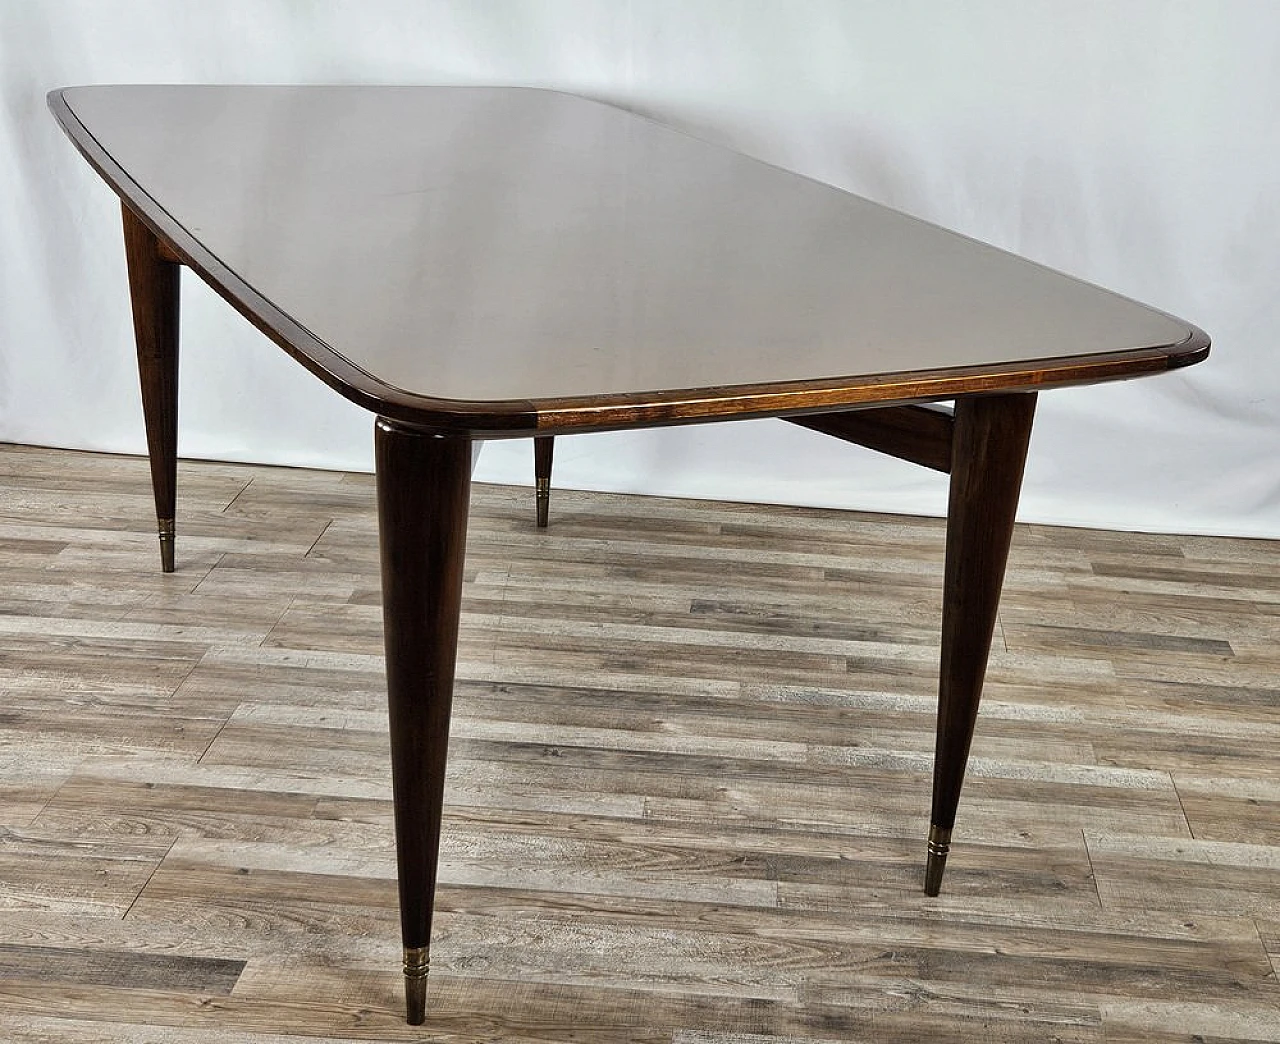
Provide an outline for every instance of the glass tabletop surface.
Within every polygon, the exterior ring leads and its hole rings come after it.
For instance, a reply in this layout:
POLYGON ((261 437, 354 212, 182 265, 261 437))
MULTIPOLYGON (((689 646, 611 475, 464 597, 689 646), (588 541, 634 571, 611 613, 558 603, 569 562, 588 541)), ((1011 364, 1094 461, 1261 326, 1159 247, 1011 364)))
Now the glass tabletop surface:
POLYGON ((1193 336, 1195 328, 1161 312, 976 241, 602 103, 552 91, 519 88, 251 87, 112 86, 66 89, 61 95, 81 129, 125 175, 125 192, 142 194, 229 274, 233 295, 241 282, 363 374, 412 395, 473 401, 557 399, 910 373, 1177 346, 1193 336))

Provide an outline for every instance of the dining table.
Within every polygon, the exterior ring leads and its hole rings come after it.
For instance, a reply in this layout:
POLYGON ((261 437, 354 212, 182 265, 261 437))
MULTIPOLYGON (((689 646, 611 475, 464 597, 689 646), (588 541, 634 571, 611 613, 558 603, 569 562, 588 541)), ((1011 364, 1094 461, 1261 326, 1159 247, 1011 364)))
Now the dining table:
POLYGON ((538 438, 547 459, 554 436, 773 417, 949 475, 931 826, 923 845, 925 894, 940 891, 982 690, 1038 392, 1153 375, 1204 360, 1210 339, 1192 324, 1039 264, 604 101, 532 87, 114 85, 59 88, 47 100, 62 130, 119 199, 163 571, 175 570, 180 271, 187 268, 314 377, 372 414, 403 969, 409 1023, 424 1021, 473 452, 483 439, 538 438))

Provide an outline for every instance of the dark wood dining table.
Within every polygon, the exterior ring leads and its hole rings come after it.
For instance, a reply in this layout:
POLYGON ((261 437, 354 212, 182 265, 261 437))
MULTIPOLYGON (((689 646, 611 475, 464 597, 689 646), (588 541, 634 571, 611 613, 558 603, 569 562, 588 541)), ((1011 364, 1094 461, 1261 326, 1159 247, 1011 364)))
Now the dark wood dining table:
POLYGON ((773 416, 949 474, 937 737, 924 892, 939 893, 987 663, 1038 391, 1150 375, 1204 360, 1209 338, 1185 321, 974 240, 598 101, 540 88, 95 86, 52 91, 48 104, 74 145, 120 198, 163 570, 174 570, 180 270, 186 266, 309 372, 373 415, 386 658, 407 1019, 423 1022, 474 442, 773 416))

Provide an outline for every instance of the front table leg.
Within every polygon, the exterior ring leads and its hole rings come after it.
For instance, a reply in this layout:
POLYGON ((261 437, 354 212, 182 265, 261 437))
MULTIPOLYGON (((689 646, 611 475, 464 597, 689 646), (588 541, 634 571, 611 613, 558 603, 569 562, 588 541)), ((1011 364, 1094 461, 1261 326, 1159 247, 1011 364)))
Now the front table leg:
POLYGON ((141 389, 163 571, 174 572, 177 447, 178 370, 180 265, 164 256, 157 236, 126 206, 122 205, 123 225, 141 389))
POLYGON ((405 427, 380 417, 374 426, 383 605, 399 888, 408 1023, 416 1025, 424 1022, 430 943, 461 595, 471 468, 470 439, 405 427))
POLYGON ((939 894, 975 723, 994 628, 1036 402, 1034 392, 961 398, 956 403, 946 549, 938 720, 931 819, 924 890, 930 897, 939 894))

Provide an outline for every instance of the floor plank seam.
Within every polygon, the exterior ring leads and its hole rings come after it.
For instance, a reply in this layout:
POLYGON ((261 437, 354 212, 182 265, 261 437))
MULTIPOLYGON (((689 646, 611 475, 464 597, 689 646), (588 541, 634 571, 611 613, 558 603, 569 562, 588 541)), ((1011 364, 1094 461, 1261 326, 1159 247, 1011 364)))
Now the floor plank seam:
MULTIPOLYGON (((255 481, 255 477, 251 476, 239 490, 235 494, 232 499, 223 506, 220 511, 221 514, 229 514, 232 508, 248 491, 255 481)), ((179 485, 181 485, 183 476, 179 476, 179 485)), ((179 457, 180 467, 184 459, 179 457)))
POLYGON ((196 594, 202 584, 211 577, 221 564, 225 556, 225 551, 218 554, 213 563, 198 580, 188 593, 192 595, 196 594))
POLYGON ((1081 828, 1081 838, 1089 868, 1089 878, 1091 882, 1099 911, 1103 909, 1103 900, 1092 856, 1088 842, 1087 831, 1081 828))
POLYGON ((334 520, 330 517, 302 557, 305 559, 311 558, 312 553, 334 524, 334 520))
POLYGON ((176 835, 169 843, 163 855, 158 859, 142 885, 134 896, 128 907, 121 916, 119 920, 123 921, 127 919, 144 892, 171 852, 178 839, 176 835))
POLYGON ((1178 785, 1176 777, 1170 772, 1170 779, 1174 794, 1177 799, 1180 812, 1186 827, 1187 835, 1194 839, 1198 839, 1192 824, 1190 816, 1187 813, 1181 790, 1178 785))

